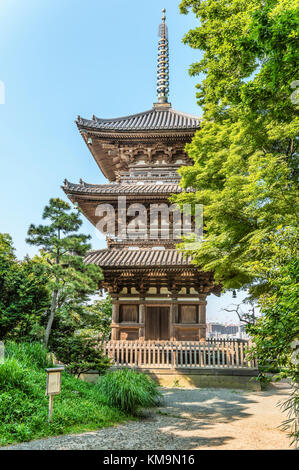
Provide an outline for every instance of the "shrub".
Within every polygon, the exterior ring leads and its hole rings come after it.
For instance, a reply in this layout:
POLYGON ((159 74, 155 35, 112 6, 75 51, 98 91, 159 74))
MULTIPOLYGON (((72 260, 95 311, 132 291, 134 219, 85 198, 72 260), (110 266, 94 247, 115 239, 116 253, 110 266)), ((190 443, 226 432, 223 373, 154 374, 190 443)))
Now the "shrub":
POLYGON ((111 365, 110 359, 104 354, 103 349, 99 347, 98 340, 95 338, 90 338, 80 335, 75 336, 63 337, 56 341, 55 354, 60 361, 66 364, 66 370, 78 377, 82 374, 87 372, 90 370, 95 370, 100 374, 104 373, 111 365))
POLYGON ((105 398, 108 405, 116 407, 124 412, 134 415, 137 415, 139 408, 146 408, 158 406, 161 400, 162 396, 158 389, 158 385, 148 375, 127 369, 123 369, 110 372, 99 378, 97 382, 97 386, 105 398))
POLYGON ((87 383, 77 379, 67 372, 62 372, 62 382, 61 395, 56 395, 52 422, 48 424, 48 398, 45 394, 46 374, 44 366, 47 366, 47 352, 44 347, 39 344, 22 344, 6 343, 6 358, 4 363, 0 365, 0 446, 60 434, 87 431, 118 423, 125 420, 127 416, 116 408, 110 407, 98 388, 93 384, 87 383))

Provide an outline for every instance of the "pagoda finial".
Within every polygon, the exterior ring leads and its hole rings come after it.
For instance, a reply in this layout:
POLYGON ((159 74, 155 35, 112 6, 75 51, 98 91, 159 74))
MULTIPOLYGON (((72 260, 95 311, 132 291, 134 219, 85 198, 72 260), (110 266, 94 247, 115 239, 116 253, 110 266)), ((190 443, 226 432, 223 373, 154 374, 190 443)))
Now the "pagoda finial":
POLYGON ((169 57, 168 34, 168 29, 166 23, 166 11, 165 7, 162 11, 162 22, 159 26, 159 31, 158 54, 157 80, 157 85, 158 103, 168 103, 169 83, 169 57))

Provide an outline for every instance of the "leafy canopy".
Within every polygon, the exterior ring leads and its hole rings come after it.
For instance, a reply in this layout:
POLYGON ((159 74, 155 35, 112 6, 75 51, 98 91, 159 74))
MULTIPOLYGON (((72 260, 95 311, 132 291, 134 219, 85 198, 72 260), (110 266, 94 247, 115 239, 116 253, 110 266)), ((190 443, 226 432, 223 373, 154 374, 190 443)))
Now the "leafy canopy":
POLYGON ((42 258, 36 256, 31 259, 27 257, 22 261, 18 261, 15 256, 11 237, 7 234, 0 234, 0 339, 3 340, 15 338, 22 339, 29 339, 33 336, 33 328, 40 324, 45 311, 49 306, 50 292, 48 288, 46 270, 45 264, 42 258))
POLYGON ((297 77, 299 54, 298 48, 299 14, 298 2, 293 0, 217 0, 183 0, 180 5, 181 12, 185 14, 191 9, 199 20, 199 26, 185 34, 184 43, 195 49, 199 49, 204 52, 202 59, 191 66, 189 74, 194 75, 204 74, 203 78, 198 86, 198 94, 199 104, 203 105, 206 112, 211 106, 215 112, 215 107, 245 103, 252 111, 275 114, 276 118, 285 120, 288 115, 291 122, 294 112, 294 108, 289 98, 292 91, 291 84, 297 77))
POLYGON ((186 148, 195 166, 180 168, 183 189, 193 186, 195 193, 182 193, 172 199, 180 204, 193 202, 204 204, 205 240, 199 249, 194 251, 196 264, 204 270, 213 271, 216 279, 227 289, 249 287, 251 296, 258 297, 262 316, 248 329, 256 345, 251 354, 258 357, 260 366, 283 368, 286 374, 295 384, 294 393, 284 406, 287 411, 294 410, 286 423, 294 440, 298 440, 298 364, 292 363, 292 342, 299 334, 297 299, 298 295, 298 134, 299 127, 298 108, 298 69, 299 57, 298 40, 299 4, 294 0, 183 0, 180 6, 183 14, 192 9, 199 21, 198 26, 186 34, 183 42, 203 52, 201 59, 190 67, 190 75, 200 75, 201 82, 198 86, 198 100, 204 111, 202 128, 186 148))
POLYGON ((195 165, 180 168, 182 188, 186 189, 191 186, 197 191, 192 194, 184 192, 172 198, 178 204, 191 203, 204 204, 205 242, 195 253, 195 261, 202 269, 214 272, 216 280, 222 283, 225 289, 250 287, 252 295, 256 296, 261 292, 271 288, 269 282, 253 266, 263 258, 272 259, 271 245, 267 243, 270 236, 278 231, 280 226, 296 227, 298 204, 298 132, 299 126, 298 107, 291 97, 293 82, 296 78, 298 55, 296 44, 299 7, 296 2, 289 0, 255 0, 251 2, 240 0, 182 0, 181 11, 186 14, 191 7, 199 21, 199 26, 187 33, 183 42, 204 52, 202 59, 190 68, 191 75, 204 74, 199 87, 198 99, 204 110, 202 126, 186 149, 195 165), (261 255, 260 245, 267 246, 269 251, 265 250, 261 255))

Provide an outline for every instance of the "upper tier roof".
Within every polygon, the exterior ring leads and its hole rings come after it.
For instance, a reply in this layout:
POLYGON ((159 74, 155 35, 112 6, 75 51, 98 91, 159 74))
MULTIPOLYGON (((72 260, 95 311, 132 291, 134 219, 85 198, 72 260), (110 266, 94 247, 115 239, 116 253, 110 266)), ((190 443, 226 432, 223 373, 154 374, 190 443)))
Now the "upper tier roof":
POLYGON ((201 119, 199 117, 174 110, 170 106, 164 107, 155 106, 150 110, 137 114, 111 119, 101 119, 93 116, 92 120, 85 119, 78 116, 77 123, 78 127, 98 130, 103 131, 135 131, 158 130, 195 130, 200 128, 201 119))

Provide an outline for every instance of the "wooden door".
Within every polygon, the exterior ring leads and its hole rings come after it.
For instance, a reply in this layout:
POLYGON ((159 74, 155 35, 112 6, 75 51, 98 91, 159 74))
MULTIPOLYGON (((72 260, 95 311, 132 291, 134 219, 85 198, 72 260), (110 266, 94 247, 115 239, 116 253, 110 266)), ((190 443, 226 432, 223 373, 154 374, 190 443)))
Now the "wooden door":
POLYGON ((169 340, 169 307, 154 306, 146 308, 145 327, 145 340, 169 340))

